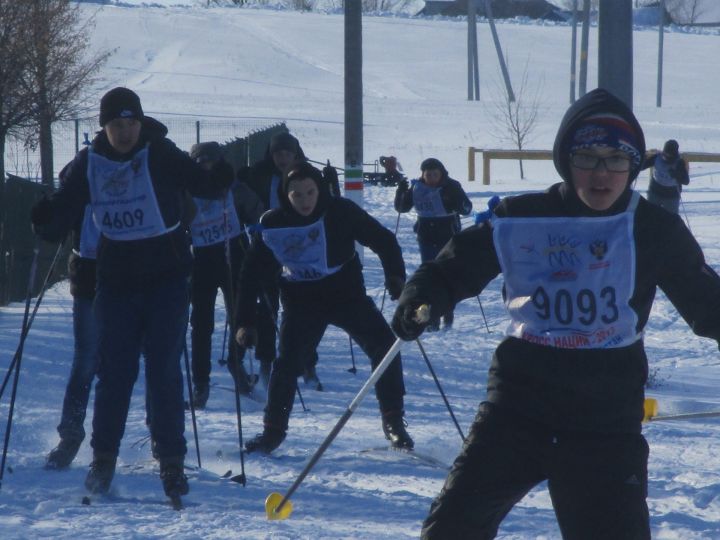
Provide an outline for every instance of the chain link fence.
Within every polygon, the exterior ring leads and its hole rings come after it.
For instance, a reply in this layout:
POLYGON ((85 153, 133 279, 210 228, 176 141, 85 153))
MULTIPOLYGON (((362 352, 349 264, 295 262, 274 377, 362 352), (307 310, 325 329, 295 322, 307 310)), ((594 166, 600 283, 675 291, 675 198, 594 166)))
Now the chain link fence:
MULTIPOLYGON (((260 135, 267 129, 267 121, 256 119, 231 118, 225 119, 207 119, 173 116, 151 115, 168 127, 168 136, 180 149, 188 151, 194 143, 208 141, 216 141, 222 144, 240 138, 247 138, 254 143, 262 143, 267 138, 260 135)), ((53 146, 54 176, 56 179, 60 171, 85 144, 92 140, 99 129, 98 116, 94 117, 54 122, 53 127, 53 146)), ((22 139, 9 137, 6 142, 5 161, 5 170, 12 175, 29 179, 40 179, 40 152, 38 147, 27 143, 22 139)), ((248 155, 249 163, 255 162, 256 151, 248 155)), ((251 151, 256 144, 248 144, 251 151)))

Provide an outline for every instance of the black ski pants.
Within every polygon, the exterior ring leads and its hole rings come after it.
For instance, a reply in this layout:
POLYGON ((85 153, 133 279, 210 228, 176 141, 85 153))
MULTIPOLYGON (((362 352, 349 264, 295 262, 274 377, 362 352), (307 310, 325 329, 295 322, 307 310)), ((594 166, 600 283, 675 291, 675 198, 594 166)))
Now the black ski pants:
POLYGON ((646 501, 648 446, 642 434, 615 434, 555 432, 490 404, 483 403, 462 451, 456 459, 440 494, 434 501, 423 525, 421 536, 422 540, 441 540, 490 539, 496 536, 500 523, 515 505, 536 485, 546 480, 562 535, 565 540, 650 540, 649 515, 646 501))
MULTIPOLYGON (((297 378, 302 374, 306 359, 314 353, 324 334, 327 326, 331 324, 345 330, 369 357, 374 370, 397 339, 370 297, 363 295, 349 301, 330 305, 310 304, 299 306, 285 306, 280 329, 279 355, 273 367, 265 412, 265 424, 287 430, 288 419, 293 406, 297 378)), ((398 355, 375 385, 377 399, 383 414, 403 411, 405 389, 400 355, 398 355)))
MULTIPOLYGON (((212 337, 215 324, 215 306, 218 287, 223 295, 227 314, 232 313, 235 303, 231 295, 229 280, 229 270, 224 251, 224 244, 195 250, 191 286, 191 313, 192 371, 194 384, 208 383, 212 367, 211 354, 212 337)), ((228 369, 233 370, 237 362, 242 362, 245 352, 235 341, 230 321, 226 340, 228 349, 228 369)), ((239 272, 243 258, 233 251, 232 272, 235 278, 239 272)))

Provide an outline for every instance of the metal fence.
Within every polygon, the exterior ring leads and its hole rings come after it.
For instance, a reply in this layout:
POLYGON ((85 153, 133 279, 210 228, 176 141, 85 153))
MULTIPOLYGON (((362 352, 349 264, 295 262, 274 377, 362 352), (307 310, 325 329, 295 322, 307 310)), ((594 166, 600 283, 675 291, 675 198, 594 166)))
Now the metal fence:
MULTIPOLYGON (((246 138, 257 133, 263 133, 267 126, 267 122, 260 119, 247 119, 239 118, 215 119, 169 116, 152 116, 168 127, 168 136, 180 149, 188 151, 194 143, 208 141, 228 142, 237 138, 246 138)), ((98 117, 54 122, 53 127, 53 147, 54 177, 56 178, 64 165, 71 161, 86 140, 91 141, 99 129, 98 117)), ((9 137, 6 142, 5 159, 5 171, 13 175, 29 179, 36 179, 40 177, 40 152, 37 146, 28 144, 22 139, 9 137)), ((251 164, 255 160, 249 155, 251 164)))

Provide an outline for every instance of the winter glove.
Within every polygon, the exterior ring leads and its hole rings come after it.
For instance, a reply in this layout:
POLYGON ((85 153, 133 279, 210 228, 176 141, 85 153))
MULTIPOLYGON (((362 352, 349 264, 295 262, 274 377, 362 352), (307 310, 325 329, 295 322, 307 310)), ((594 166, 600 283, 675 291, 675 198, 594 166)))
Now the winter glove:
POLYGON ((410 299, 399 304, 392 319, 391 326, 397 336, 405 341, 411 341, 417 339, 423 332, 428 325, 429 321, 429 309, 420 307, 423 306, 419 301, 410 299))
POLYGON ((220 192, 224 192, 228 190, 234 181, 234 172, 230 164, 223 159, 221 159, 213 165, 210 171, 210 182, 212 186, 220 192))
POLYGON ((241 346, 245 348, 250 348, 254 347, 257 343, 258 338, 257 331, 255 327, 241 327, 237 330, 235 338, 237 343, 241 346))
POLYGON ((36 227, 41 227, 49 224, 52 218, 52 205, 50 201, 47 197, 44 196, 32 207, 30 216, 32 225, 36 227))
POLYGON ((339 181, 337 171, 333 166, 329 165, 328 161, 328 165, 323 168, 322 173, 323 177, 328 185, 332 195, 335 197, 340 197, 339 185, 339 181))
POLYGON ((385 282, 385 286, 387 290, 391 300, 395 301, 399 298, 401 294, 404 287, 405 282, 405 278, 401 276, 389 276, 385 282))
POLYGON ((405 179, 403 179, 398 181, 397 188, 397 193, 404 193, 408 191, 409 187, 408 181, 405 179))

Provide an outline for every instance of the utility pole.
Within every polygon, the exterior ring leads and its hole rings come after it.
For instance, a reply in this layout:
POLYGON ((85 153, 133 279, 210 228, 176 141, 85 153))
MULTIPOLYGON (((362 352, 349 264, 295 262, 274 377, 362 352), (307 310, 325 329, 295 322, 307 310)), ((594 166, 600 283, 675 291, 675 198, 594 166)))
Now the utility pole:
POLYGON ((598 86, 607 89, 623 101, 628 107, 632 108, 633 102, 633 51, 632 18, 632 0, 603 0, 599 6, 598 33, 598 86))
MULTIPOLYGON (((344 87, 345 109, 344 127, 345 143, 345 162, 344 191, 345 197, 350 199, 360 206, 363 207, 363 109, 362 54, 362 11, 361 0, 344 0, 344 29, 345 33, 344 56, 344 87)), ((361 261, 363 257, 362 246, 356 245, 361 261)))
POLYGON ((485 0, 485 13, 489 23, 492 35, 499 61, 501 70, 505 84, 507 93, 508 102, 515 102, 515 98, 505 60, 503 55, 494 21, 491 4, 491 0, 485 0))
POLYGON ((479 100, 479 77, 478 56, 477 33, 477 24, 476 17, 477 9, 475 0, 468 0, 468 34, 467 39, 468 55, 468 101, 479 100))
POLYGON ((661 0, 659 8, 660 11, 658 24, 659 28, 658 62, 657 73, 657 86, 656 105, 659 109, 662 105, 662 90, 663 68, 664 38, 665 7, 665 0, 661 0))
POLYGON ((571 51, 570 74, 570 104, 574 103, 576 99, 576 60, 577 38, 577 14, 578 0, 573 0, 572 15, 572 32, 571 51))
POLYGON ((587 93, 587 71, 589 44, 590 7, 590 0, 583 0, 583 13, 581 37, 581 42, 579 84, 579 97, 581 97, 587 93))

